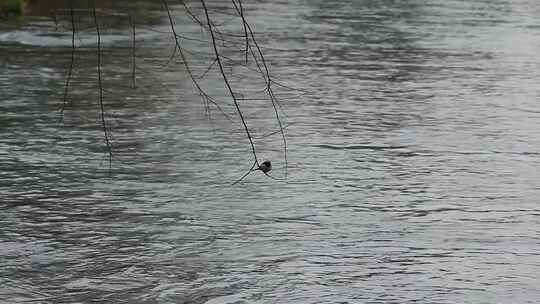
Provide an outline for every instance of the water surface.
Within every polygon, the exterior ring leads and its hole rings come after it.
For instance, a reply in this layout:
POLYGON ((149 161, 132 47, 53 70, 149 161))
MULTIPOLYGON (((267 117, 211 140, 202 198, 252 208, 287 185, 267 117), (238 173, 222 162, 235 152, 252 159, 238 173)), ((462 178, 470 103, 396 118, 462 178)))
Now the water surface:
MULTIPOLYGON (((111 21, 103 34, 105 90, 115 157, 109 169, 96 99, 95 36, 90 28, 80 30, 72 90, 62 123, 60 113, 71 42, 68 24, 54 31, 54 24, 43 18, 8 26, 0 34, 0 108, 0 191, 2 214, 0 221, 0 302, 17 303, 536 303, 540 295, 540 210, 536 201, 539 195, 540 112, 537 108, 540 57, 540 5, 533 0, 501 1, 294 1, 246 3, 247 15, 264 48, 271 71, 279 82, 308 92, 275 87, 285 114, 289 169, 286 182, 252 174, 237 186, 230 185, 250 167, 252 161, 248 142, 220 79, 209 75, 205 83, 221 100, 232 122, 212 108, 211 120, 179 62, 167 65, 173 46, 165 13, 156 4, 148 9, 155 18, 139 23, 137 89, 131 89, 131 46, 129 23, 111 21)), ((270 106, 264 101, 241 101, 250 125, 258 136, 277 130, 270 106)), ((273 160, 275 178, 284 177, 283 144, 278 134, 256 140, 259 156, 273 160)), ((184 33, 201 34, 195 25, 179 13, 175 20, 184 33)), ((256 92, 261 83, 238 77, 244 91, 256 92)), ((203 65, 207 57, 193 57, 195 68, 203 65)))

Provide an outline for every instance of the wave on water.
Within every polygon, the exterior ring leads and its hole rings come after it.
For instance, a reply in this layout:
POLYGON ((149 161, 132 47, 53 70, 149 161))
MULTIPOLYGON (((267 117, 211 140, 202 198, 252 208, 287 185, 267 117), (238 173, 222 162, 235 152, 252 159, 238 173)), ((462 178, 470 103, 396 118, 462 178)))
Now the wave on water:
MULTIPOLYGON (((23 30, 16 30, 14 31, 0 33, 0 43, 15 43, 25 45, 43 47, 71 47, 72 42, 71 37, 71 32, 63 32, 39 31, 33 30, 29 31, 23 30)), ((105 46, 115 44, 119 42, 124 42, 129 43, 132 38, 129 34, 101 34, 101 43, 105 46)), ((92 46, 97 44, 97 36, 92 31, 87 33, 77 33, 75 43, 77 47, 86 46, 92 46)), ((139 32, 137 35, 137 39, 149 38, 149 36, 157 34, 139 32)))
POLYGON ((315 147, 328 149, 339 150, 385 150, 404 149, 408 148, 407 146, 399 145, 400 146, 382 145, 340 145, 322 144, 318 144, 316 145, 312 145, 315 147))

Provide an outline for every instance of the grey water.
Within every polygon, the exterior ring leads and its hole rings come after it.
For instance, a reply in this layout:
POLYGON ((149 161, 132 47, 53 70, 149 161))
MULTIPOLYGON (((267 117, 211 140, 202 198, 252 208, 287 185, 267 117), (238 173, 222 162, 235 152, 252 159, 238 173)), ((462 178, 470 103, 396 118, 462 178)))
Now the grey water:
MULTIPOLYGON (((71 54, 71 31, 65 15, 57 27, 48 16, 1 22, 0 44, 0 303, 507 303, 538 303, 540 298, 540 113, 540 2, 533 0, 442 1, 295 0, 245 2, 247 17, 262 45, 271 73, 282 86, 274 86, 286 128, 288 169, 286 178, 281 135, 259 136, 276 131, 276 120, 267 102, 241 100, 261 159, 272 159, 274 180, 256 171, 238 184, 231 186, 253 163, 250 147, 220 77, 209 76, 205 84, 224 106, 225 116, 210 104, 210 118, 181 64, 170 58, 174 48, 167 17, 158 2, 137 1, 136 89, 131 89, 131 29, 124 17, 114 16, 103 30, 103 55, 104 97, 114 156, 110 165, 104 141, 97 101, 95 34, 91 27, 79 27, 73 77, 65 108, 63 104, 64 85, 71 54)), ((184 34, 197 37, 202 33, 190 18, 180 17, 181 6, 171 4, 177 28, 184 34)), ((258 92, 262 87, 250 77, 237 77, 243 91, 258 92)), ((233 18, 215 10, 216 18, 233 18)))

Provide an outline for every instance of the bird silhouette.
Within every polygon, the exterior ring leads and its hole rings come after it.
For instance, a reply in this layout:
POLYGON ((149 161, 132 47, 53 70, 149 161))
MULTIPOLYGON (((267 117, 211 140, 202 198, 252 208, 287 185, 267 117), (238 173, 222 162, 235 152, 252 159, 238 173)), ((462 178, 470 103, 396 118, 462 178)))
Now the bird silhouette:
POLYGON ((259 165, 258 169, 262 171, 263 173, 267 173, 267 172, 271 171, 272 167, 271 162, 267 160, 265 161, 259 165))

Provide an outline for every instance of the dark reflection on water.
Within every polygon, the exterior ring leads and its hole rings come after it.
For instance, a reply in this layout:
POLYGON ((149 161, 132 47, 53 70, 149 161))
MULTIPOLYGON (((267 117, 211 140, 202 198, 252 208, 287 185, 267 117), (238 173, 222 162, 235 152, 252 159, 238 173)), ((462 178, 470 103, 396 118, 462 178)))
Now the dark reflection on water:
MULTIPOLYGON (((0 300, 9 303, 411 303, 535 303, 539 297, 540 208, 536 205, 540 142, 537 80, 540 6, 534 1, 287 1, 246 4, 252 21, 265 46, 274 73, 284 84, 309 90, 309 94, 290 99, 290 92, 280 92, 289 123, 289 181, 285 183, 253 175, 241 186, 229 186, 245 170, 237 165, 248 162, 249 150, 239 128, 218 115, 209 124, 202 106, 185 77, 175 67, 155 69, 165 64, 171 51, 170 37, 159 33, 167 24, 141 26, 141 61, 137 91, 129 90, 129 28, 104 34, 107 85, 105 98, 110 109, 117 160, 109 171, 95 102, 94 53, 90 33, 82 33, 71 100, 62 125, 58 113, 69 52, 69 31, 36 35, 24 27, 0 33, 0 161, 0 261, 0 300)), ((272 137, 260 152, 275 160, 280 171, 279 140, 272 137)), ((33 29, 45 26, 39 21, 26 26, 33 29)), ((159 17, 158 5, 152 13, 159 17)))

